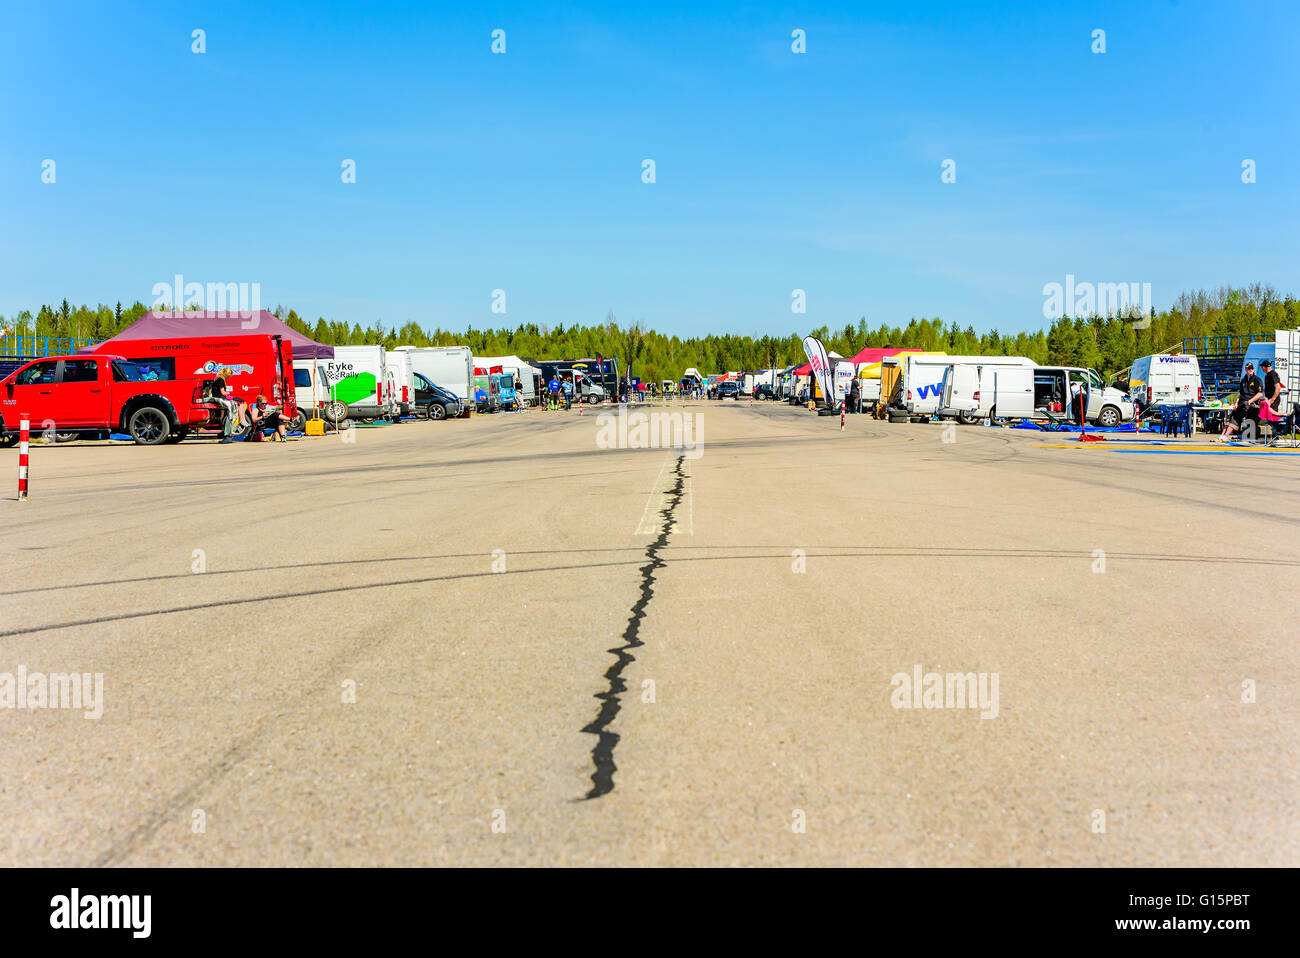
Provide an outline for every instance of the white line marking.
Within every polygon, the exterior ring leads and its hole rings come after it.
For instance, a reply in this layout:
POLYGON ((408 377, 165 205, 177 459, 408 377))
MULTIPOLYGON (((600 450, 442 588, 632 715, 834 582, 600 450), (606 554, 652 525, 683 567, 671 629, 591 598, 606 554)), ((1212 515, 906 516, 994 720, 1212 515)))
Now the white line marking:
POLYGON ((658 535, 661 529, 662 521, 660 513, 664 507, 662 503, 665 489, 663 481, 665 473, 674 454, 670 451, 663 462, 647 499, 643 513, 633 535, 658 535))

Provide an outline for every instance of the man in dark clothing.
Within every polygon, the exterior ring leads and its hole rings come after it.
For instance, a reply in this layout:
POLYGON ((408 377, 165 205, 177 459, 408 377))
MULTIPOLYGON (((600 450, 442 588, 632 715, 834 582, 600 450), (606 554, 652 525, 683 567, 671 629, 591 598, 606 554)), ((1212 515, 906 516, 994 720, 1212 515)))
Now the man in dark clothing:
POLYGON ((1261 371, 1265 374, 1262 388, 1263 398, 1262 402, 1267 403, 1274 412, 1283 415, 1287 414, 1281 407, 1281 397, 1284 387, 1280 375, 1274 370, 1272 362, 1265 358, 1260 364, 1261 371))
POLYGON ((1253 363, 1247 363, 1239 387, 1238 402, 1230 418, 1238 429, 1242 429, 1246 418, 1252 422, 1249 432, 1251 439, 1257 433, 1259 417, 1259 404, 1262 400, 1264 391, 1263 383, 1255 373, 1253 363))

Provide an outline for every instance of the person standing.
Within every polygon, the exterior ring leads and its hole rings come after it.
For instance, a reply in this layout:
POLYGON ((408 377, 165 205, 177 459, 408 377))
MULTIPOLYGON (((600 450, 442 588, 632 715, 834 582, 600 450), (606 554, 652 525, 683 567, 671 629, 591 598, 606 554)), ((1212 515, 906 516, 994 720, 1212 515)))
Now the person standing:
POLYGON ((562 383, 566 412, 571 408, 574 386, 572 376, 565 377, 562 383))

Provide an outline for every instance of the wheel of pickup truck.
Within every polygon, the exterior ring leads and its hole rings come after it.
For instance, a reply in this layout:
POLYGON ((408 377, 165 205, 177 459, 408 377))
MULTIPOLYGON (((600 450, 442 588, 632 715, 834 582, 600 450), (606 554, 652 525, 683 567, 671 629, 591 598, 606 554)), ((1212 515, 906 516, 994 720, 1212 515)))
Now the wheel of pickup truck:
POLYGON ((176 431, 170 434, 164 441, 168 444, 177 444, 183 440, 189 433, 189 427, 179 427, 176 431))
POLYGON ((325 418, 331 422, 337 424, 348 418, 348 404, 340 401, 334 400, 325 404, 323 411, 325 418))
POLYGON ((169 419, 165 411, 155 406, 142 406, 132 413, 128 422, 128 432, 137 445, 157 445, 166 440, 171 431, 169 419))

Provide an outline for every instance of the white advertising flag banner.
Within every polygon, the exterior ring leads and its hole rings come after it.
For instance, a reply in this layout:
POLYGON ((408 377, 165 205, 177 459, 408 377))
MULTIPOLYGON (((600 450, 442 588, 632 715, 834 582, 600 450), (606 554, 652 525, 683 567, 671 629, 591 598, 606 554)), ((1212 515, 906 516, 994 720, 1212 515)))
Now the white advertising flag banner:
POLYGON ((830 363, 825 346, 819 339, 810 336, 803 339, 803 346, 813 373, 816 377, 823 396, 826 400, 828 407, 832 408, 836 405, 835 393, 830 363))

